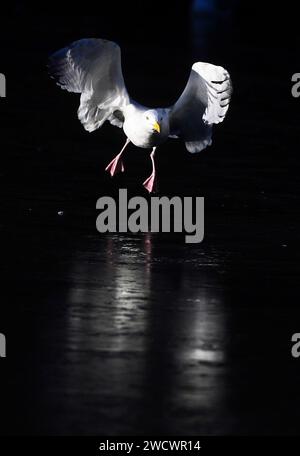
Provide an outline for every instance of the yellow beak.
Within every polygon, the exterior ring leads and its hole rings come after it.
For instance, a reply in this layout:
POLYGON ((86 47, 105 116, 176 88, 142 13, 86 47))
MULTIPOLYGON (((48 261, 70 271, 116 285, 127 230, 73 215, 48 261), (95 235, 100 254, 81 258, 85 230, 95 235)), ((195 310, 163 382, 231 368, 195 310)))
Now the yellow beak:
POLYGON ((158 122, 154 122, 153 127, 153 129, 159 133, 160 133, 160 126, 158 122))

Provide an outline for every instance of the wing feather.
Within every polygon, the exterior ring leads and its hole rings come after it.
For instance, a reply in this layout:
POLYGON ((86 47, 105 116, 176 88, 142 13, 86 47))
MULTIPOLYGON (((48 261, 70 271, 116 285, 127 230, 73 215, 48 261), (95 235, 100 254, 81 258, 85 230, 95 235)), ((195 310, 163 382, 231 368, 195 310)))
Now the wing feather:
POLYGON ((50 75, 56 80, 58 85, 63 89, 72 92, 81 94, 78 112, 78 117, 86 130, 91 132, 102 126, 105 120, 109 120, 112 124, 122 127, 123 121, 113 115, 115 111, 122 111, 122 108, 129 103, 129 97, 124 82, 121 66, 121 54, 119 46, 115 43, 110 41, 99 39, 84 39, 74 42, 69 46, 56 52, 50 57, 48 66, 50 75))
POLYGON ((202 150, 211 144, 212 130, 212 125, 222 122, 228 110, 232 89, 231 80, 229 74, 223 67, 201 62, 197 62, 193 64, 188 82, 182 94, 176 103, 170 108, 169 115, 171 136, 182 137, 186 144, 187 150, 193 153, 202 150))

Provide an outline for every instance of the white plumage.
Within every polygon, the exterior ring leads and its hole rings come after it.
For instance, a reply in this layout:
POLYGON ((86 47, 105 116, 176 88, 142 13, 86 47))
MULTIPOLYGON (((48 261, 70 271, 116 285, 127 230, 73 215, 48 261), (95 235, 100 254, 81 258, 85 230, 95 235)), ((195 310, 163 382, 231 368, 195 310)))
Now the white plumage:
POLYGON ((67 91, 81 94, 78 116, 84 127, 89 133, 100 127, 107 119, 112 124, 123 129, 127 137, 126 143, 122 150, 106 168, 112 175, 125 169, 121 159, 122 154, 129 141, 141 148, 153 148, 151 155, 153 170, 151 175, 144 183, 145 188, 150 192, 155 188, 155 174, 154 155, 156 147, 164 142, 170 137, 182 138, 189 152, 198 152, 211 144, 212 130, 212 125, 222 122, 228 110, 232 88, 229 74, 224 68, 207 63, 199 62, 193 64, 188 82, 182 94, 173 106, 165 108, 150 109, 137 103, 129 97, 123 78, 121 66, 121 54, 119 46, 113 42, 101 39, 82 39, 59 51, 52 55, 49 60, 49 74, 56 79, 59 86, 67 91))

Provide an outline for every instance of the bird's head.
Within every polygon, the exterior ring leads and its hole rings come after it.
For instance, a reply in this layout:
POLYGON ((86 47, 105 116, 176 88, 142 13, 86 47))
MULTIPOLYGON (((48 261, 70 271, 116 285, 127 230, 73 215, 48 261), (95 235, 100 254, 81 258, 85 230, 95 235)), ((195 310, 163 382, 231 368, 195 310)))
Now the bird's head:
POLYGON ((144 112, 144 116, 145 124, 146 122, 148 128, 154 133, 160 134, 161 130, 161 123, 163 119, 162 116, 160 116, 158 111, 153 109, 154 110, 148 110, 144 112))

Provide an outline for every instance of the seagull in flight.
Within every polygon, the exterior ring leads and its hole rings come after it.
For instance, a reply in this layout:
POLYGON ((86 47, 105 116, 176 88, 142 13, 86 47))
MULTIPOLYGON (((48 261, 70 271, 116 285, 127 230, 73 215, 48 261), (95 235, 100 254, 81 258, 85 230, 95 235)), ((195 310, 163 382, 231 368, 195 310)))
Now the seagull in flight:
POLYGON ((197 62, 193 64, 187 84, 179 99, 171 107, 151 109, 141 105, 133 100, 127 92, 122 73, 120 47, 114 42, 102 39, 82 39, 54 53, 49 59, 48 67, 50 76, 54 78, 62 89, 80 94, 80 105, 78 111, 78 117, 86 130, 91 132, 101 127, 106 120, 115 126, 122 128, 127 138, 125 144, 121 150, 108 165, 106 169, 112 176, 124 170, 122 155, 129 142, 140 148, 151 148, 152 174, 142 183, 149 193, 154 192, 156 188, 155 152, 157 147, 164 143, 169 137, 182 139, 188 151, 192 153, 200 152, 212 143, 212 125, 222 122, 228 110, 232 89, 231 79, 228 72, 224 68, 207 63, 197 62))

